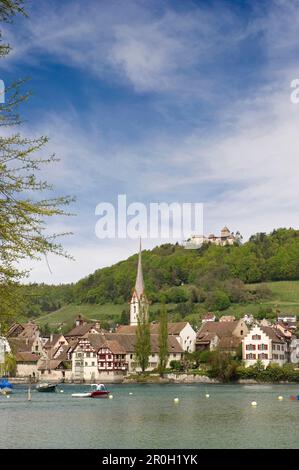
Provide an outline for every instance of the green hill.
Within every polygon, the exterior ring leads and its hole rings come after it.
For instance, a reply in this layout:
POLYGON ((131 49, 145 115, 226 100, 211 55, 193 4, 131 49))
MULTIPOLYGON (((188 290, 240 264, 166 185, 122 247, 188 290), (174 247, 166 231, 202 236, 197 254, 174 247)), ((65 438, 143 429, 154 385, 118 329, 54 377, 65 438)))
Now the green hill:
MULTIPOLYGON (((268 288, 272 293, 271 299, 253 303, 237 304, 231 304, 226 310, 215 312, 219 315, 234 315, 238 318, 243 316, 246 312, 258 316, 260 312, 262 317, 274 317, 277 311, 299 315, 299 281, 279 281, 275 282, 264 283, 264 287, 268 288)), ((99 305, 83 304, 79 305, 73 304, 69 304, 53 312, 40 316, 37 320, 38 324, 42 326, 48 325, 51 329, 55 329, 63 323, 63 328, 66 332, 72 325, 75 317, 80 313, 85 319, 90 321, 97 320, 103 323, 110 322, 115 323, 119 322, 122 312, 128 309, 128 304, 109 304, 99 305)), ((195 326, 199 325, 201 316, 206 310, 203 306, 198 305, 194 312, 185 316, 185 320, 191 321, 195 326)), ((178 314, 176 312, 179 304, 167 304, 169 315, 173 317, 178 314)), ((153 304, 151 307, 151 313, 154 318, 161 307, 161 304, 153 304)), ((246 287, 250 290, 260 286, 254 284, 246 287)))
MULTIPOLYGON (((178 244, 174 245, 167 244, 142 252, 143 267, 147 294, 151 303, 151 310, 153 317, 161 303, 166 303, 173 318, 187 318, 197 322, 202 313, 208 310, 238 314, 248 310, 263 315, 263 309, 269 309, 268 315, 273 315, 276 308, 297 309, 299 301, 299 293, 297 281, 299 277, 299 231, 292 229, 278 229, 268 235, 261 233, 254 235, 243 245, 238 245, 221 247, 208 244, 197 250, 187 250, 178 244)), ((137 254, 110 267, 100 269, 74 284, 56 286, 38 285, 20 286, 21 294, 24 299, 22 313, 24 317, 37 318, 43 323, 48 322, 55 323, 64 317, 68 319, 80 311, 95 318, 102 318, 108 321, 120 320, 121 313, 125 319, 124 309, 128 310, 128 303, 135 280, 137 261, 137 254)))

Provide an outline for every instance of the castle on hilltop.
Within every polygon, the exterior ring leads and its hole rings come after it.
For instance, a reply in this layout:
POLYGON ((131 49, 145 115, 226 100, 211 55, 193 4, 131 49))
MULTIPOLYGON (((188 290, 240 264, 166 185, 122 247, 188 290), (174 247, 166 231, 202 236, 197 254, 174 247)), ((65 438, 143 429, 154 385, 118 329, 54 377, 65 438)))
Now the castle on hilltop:
POLYGON ((236 244, 241 244, 242 240, 242 236, 238 230, 234 235, 234 232, 230 232, 230 230, 225 226, 221 231, 220 236, 216 236, 215 234, 210 234, 209 236, 201 235, 193 235, 186 241, 184 245, 186 249, 192 249, 201 247, 204 244, 208 244, 208 243, 220 246, 231 245, 236 244))

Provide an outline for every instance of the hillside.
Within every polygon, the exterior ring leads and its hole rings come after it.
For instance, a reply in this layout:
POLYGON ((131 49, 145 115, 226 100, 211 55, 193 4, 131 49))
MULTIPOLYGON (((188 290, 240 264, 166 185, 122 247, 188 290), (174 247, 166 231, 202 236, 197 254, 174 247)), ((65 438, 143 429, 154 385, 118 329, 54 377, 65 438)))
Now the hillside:
MULTIPOLYGON (((292 229, 278 229, 269 234, 256 234, 241 246, 237 245, 221 247, 208 244, 197 250, 185 250, 182 246, 167 244, 142 253, 143 267, 147 295, 152 305, 151 309, 154 315, 160 303, 166 303, 172 315, 178 318, 198 318, 201 313, 207 310, 223 312, 243 311, 249 308, 259 310, 260 306, 275 309, 277 303, 284 307, 296 308, 299 295, 296 282, 299 278, 299 231, 292 229), (277 281, 292 281, 287 285, 277 281)), ((109 320, 127 310, 136 274, 137 254, 110 267, 100 269, 75 284, 58 286, 32 285, 20 287, 23 300, 22 314, 28 317, 40 318, 40 322, 66 313, 85 309, 87 315, 105 317, 109 320)))
MULTIPOLYGON (((251 313, 257 316, 267 317, 272 318, 278 310, 282 312, 299 315, 299 281, 278 281, 274 282, 265 283, 265 287, 269 289, 272 293, 271 299, 254 303, 238 304, 231 305, 226 309, 220 312, 215 312, 219 315, 234 315, 238 318, 243 316, 246 313, 251 313)), ((62 328, 66 331, 72 326, 74 319, 79 313, 87 320, 98 320, 103 324, 109 323, 114 324, 119 322, 121 318, 122 312, 128 310, 128 304, 111 304, 97 305, 83 304, 79 305, 73 304, 69 304, 56 311, 40 316, 37 320, 38 324, 44 328, 46 324, 52 330, 58 328, 60 324, 64 324, 62 328)), ((199 325, 201 317, 205 312, 203 306, 198 305, 194 312, 185 316, 185 320, 190 322, 195 326, 199 325)), ((178 304, 167 304, 167 306, 170 318, 176 320, 180 319, 177 312, 178 304)), ((157 313, 161 307, 161 304, 152 304, 151 311, 152 318, 155 318, 157 313)), ((248 289, 255 289, 257 285, 248 285, 248 289)))

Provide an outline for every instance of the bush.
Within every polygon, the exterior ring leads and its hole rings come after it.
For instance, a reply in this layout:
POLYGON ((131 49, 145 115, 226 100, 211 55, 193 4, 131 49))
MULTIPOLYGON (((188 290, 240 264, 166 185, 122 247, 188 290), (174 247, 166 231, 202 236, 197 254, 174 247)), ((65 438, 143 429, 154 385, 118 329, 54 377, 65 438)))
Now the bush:
POLYGON ((180 361, 173 360, 169 362, 171 363, 169 364, 172 371, 181 371, 183 370, 183 366, 180 361))

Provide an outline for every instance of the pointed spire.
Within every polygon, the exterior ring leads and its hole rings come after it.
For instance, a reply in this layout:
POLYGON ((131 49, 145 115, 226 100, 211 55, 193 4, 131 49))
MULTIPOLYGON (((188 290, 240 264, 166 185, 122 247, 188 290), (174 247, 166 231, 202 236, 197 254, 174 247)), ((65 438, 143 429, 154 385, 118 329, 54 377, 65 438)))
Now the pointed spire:
POLYGON ((142 266, 141 247, 141 236, 140 238, 140 243, 138 259, 138 265, 136 281, 135 286, 135 292, 136 292, 139 299, 140 299, 140 296, 144 294, 144 284, 142 266))

